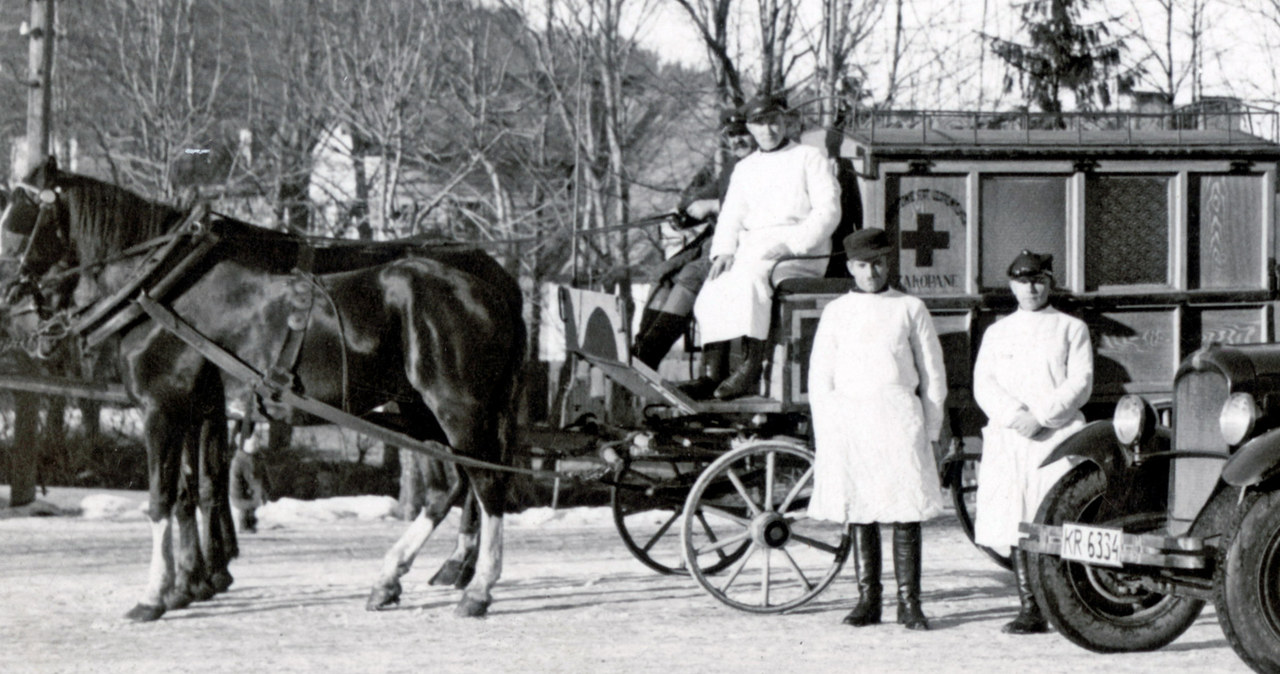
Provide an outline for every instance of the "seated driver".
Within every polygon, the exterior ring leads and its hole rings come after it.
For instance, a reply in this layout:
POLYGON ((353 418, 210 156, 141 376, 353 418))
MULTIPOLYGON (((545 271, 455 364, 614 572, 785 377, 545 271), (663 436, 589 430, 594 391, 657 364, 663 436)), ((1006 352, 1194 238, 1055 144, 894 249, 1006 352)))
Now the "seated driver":
MULTIPOLYGON (((682 194, 678 209, 681 229, 704 228, 660 267, 655 285, 646 303, 633 349, 636 358, 655 370, 679 338, 684 335, 692 319, 693 303, 711 268, 709 252, 721 201, 725 195, 734 166, 755 149, 755 143, 749 134, 740 109, 728 109, 721 112, 719 142, 723 151, 722 162, 712 162, 698 173, 682 194)), ((703 351, 704 375, 687 382, 679 382, 675 386, 695 398, 707 398, 723 379, 728 355, 724 349, 709 347, 703 351)))
POLYGON ((707 281, 697 297, 694 309, 704 343, 711 345, 742 338, 744 360, 713 392, 717 399, 728 400, 757 392, 767 345, 772 305, 772 285, 786 278, 823 276, 828 265, 832 235, 840 220, 840 192, 833 164, 820 149, 795 142, 787 137, 787 103, 783 96, 763 95, 751 100, 744 108, 748 130, 759 149, 736 164, 722 207, 710 250, 712 263, 707 281), (811 259, 781 259, 795 256, 824 256, 811 259))

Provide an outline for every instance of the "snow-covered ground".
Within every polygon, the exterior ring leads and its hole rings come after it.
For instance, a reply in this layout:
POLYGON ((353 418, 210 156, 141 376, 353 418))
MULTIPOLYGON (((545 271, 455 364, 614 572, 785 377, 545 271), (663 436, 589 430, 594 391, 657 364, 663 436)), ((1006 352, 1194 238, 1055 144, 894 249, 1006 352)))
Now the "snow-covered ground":
MULTIPOLYGON (((923 603, 935 629, 926 633, 910 632, 893 623, 893 605, 886 606, 886 625, 856 629, 839 624, 857 594, 849 570, 810 604, 786 615, 753 615, 722 606, 685 577, 656 575, 633 559, 620 542, 608 508, 536 509, 508 517, 504 571, 489 617, 478 621, 452 617, 457 590, 429 586, 426 581, 453 544, 454 524, 448 519, 405 578, 399 610, 366 613, 363 602, 384 552, 406 526, 392 516, 392 499, 376 497, 274 502, 259 511, 259 533, 241 536, 242 556, 231 567, 237 581, 226 594, 148 624, 131 624, 122 618, 144 586, 150 536, 141 510, 144 493, 53 489, 44 501, 77 515, 0 519, 0 672, 663 672, 1088 672, 1248 672, 1226 643, 1210 607, 1182 638, 1157 653, 1099 655, 1080 649, 1056 634, 1016 637, 999 633, 1017 607, 1010 576, 969 544, 952 515, 926 523, 923 603)), ((886 592, 892 594, 891 562, 886 558, 886 592)))

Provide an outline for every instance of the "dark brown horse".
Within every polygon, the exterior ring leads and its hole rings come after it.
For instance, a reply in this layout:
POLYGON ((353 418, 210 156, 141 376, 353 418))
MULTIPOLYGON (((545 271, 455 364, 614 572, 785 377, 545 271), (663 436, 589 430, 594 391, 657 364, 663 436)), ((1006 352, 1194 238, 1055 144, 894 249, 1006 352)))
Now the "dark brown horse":
MULTIPOLYGON (((289 389, 354 414, 366 414, 394 401, 400 414, 380 419, 415 438, 442 440, 456 455, 507 465, 515 439, 515 407, 525 345, 520 292, 514 280, 486 253, 466 246, 405 242, 393 245, 351 247, 332 241, 309 240, 213 217, 182 247, 196 249, 216 237, 204 256, 183 258, 186 270, 152 297, 201 335, 261 374, 277 371, 293 334, 299 347, 288 361, 289 389), (298 313, 306 297, 316 298, 306 313, 298 313)), ((73 272, 77 280, 72 306, 81 317, 135 282, 143 260, 182 223, 184 214, 95 179, 61 172, 50 161, 27 176, 23 189, 39 196, 15 200, 0 222, 5 230, 31 233, 22 264, 23 279, 11 299, 37 286, 44 290, 73 272)), ((110 339, 128 390, 143 410, 150 479, 153 550, 149 584, 130 618, 146 621, 160 617, 174 582, 170 519, 179 498, 184 448, 199 447, 199 437, 218 421, 225 434, 225 395, 250 399, 249 385, 220 371, 208 357, 157 322, 141 315, 119 326, 110 339)), ((475 577, 466 588, 456 612, 469 616, 484 615, 500 572, 507 472, 461 468, 459 486, 429 506, 388 553, 367 605, 374 610, 398 602, 399 579, 450 507, 460 502, 468 486, 478 500, 481 516, 475 577)), ((27 339, 37 334, 38 327, 14 304, 9 328, 27 339)), ((289 412, 262 400, 256 407, 280 415, 289 412)))

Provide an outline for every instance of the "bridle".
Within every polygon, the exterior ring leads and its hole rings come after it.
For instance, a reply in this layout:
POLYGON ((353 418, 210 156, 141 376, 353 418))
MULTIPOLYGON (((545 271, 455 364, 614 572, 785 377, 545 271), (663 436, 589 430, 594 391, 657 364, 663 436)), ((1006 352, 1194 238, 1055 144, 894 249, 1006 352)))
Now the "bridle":
MULTIPOLYGON (((5 302, 12 305, 27 295, 33 296, 36 310, 44 317, 47 312, 40 290, 39 277, 58 261, 66 256, 65 252, 60 257, 52 258, 37 271, 33 256, 37 242, 49 236, 47 230, 51 227, 57 227, 60 204, 59 192, 55 189, 39 188, 24 182, 17 182, 10 186, 13 200, 25 199, 35 203, 38 208, 34 225, 26 235, 27 241, 19 258, 18 277, 7 286, 5 293, 5 302)), ((67 242, 66 233, 59 228, 54 230, 53 235, 65 251, 67 242)))

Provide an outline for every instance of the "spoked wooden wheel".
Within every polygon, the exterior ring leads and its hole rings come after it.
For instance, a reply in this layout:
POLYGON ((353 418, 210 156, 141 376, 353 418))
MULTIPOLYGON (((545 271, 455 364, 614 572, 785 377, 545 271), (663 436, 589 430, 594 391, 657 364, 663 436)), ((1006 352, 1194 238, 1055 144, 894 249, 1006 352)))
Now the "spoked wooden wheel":
MULTIPOLYGON (((688 573, 681 545, 681 530, 677 525, 690 486, 697 476, 696 468, 675 460, 629 461, 616 470, 613 477, 614 485, 611 490, 611 507, 616 527, 625 546, 638 561, 656 572, 666 575, 683 575, 688 573)), ((747 549, 747 542, 734 546, 716 549, 698 557, 702 574, 718 573, 741 557, 747 549)), ((699 540, 718 541, 716 532, 704 517, 700 517, 702 524, 698 530, 699 540)))
POLYGON ((806 513, 813 484, 813 452, 795 440, 776 439, 753 441, 730 451, 708 466, 695 482, 685 502, 682 520, 682 540, 686 562, 697 582, 716 599, 732 607, 755 613, 779 613, 802 605, 820 593, 836 578, 850 550, 850 540, 844 525, 808 519, 806 513), (712 577, 690 562, 721 550, 736 550, 745 543, 747 551, 719 577, 712 577), (714 541, 698 535, 704 526, 719 533, 714 541))

